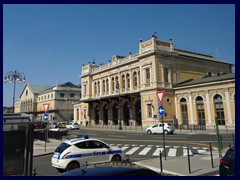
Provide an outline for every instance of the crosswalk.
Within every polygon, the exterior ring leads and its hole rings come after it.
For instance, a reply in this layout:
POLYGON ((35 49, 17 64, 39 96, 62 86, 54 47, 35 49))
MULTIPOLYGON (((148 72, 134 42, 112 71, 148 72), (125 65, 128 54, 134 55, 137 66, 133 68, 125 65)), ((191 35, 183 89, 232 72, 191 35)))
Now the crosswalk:
MULTIPOLYGON (((160 150, 163 154, 164 150, 164 149, 162 145, 146 145, 128 144, 109 144, 112 146, 117 146, 121 147, 122 151, 127 155, 149 156, 159 156, 160 154, 160 150)), ((167 156, 171 157, 180 156, 188 156, 188 152, 190 156, 195 156, 209 153, 209 148, 207 147, 191 147, 190 146, 189 151, 186 146, 165 146, 165 151, 167 156)), ((217 149, 218 148, 213 148, 213 151, 216 151, 217 149)))

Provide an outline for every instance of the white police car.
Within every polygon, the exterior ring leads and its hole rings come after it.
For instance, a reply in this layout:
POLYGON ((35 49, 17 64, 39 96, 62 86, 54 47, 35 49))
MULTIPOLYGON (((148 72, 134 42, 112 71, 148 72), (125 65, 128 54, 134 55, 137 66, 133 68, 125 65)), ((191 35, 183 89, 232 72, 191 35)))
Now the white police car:
POLYGON ((119 146, 111 146, 102 141, 98 139, 88 139, 88 136, 83 136, 83 138, 78 138, 64 141, 57 147, 51 160, 52 166, 56 168, 60 172, 68 171, 77 168, 92 164, 100 163, 103 162, 118 161, 122 161, 124 158, 124 153, 119 146))

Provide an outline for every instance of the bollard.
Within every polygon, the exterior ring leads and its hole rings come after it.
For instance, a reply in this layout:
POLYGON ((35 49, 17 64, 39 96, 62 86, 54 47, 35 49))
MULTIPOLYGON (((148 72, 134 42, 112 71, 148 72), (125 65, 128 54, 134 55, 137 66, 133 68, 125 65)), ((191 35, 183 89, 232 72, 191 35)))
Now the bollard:
POLYGON ((214 168, 213 160, 212 147, 211 143, 210 142, 210 150, 211 160, 212 168, 214 168))
POLYGON ((190 160, 189 147, 188 145, 187 148, 188 162, 189 172, 191 175, 191 169, 190 160))
POLYGON ((161 175, 163 171, 162 166, 162 153, 160 149, 160 155, 159 153, 160 157, 160 169, 161 175))

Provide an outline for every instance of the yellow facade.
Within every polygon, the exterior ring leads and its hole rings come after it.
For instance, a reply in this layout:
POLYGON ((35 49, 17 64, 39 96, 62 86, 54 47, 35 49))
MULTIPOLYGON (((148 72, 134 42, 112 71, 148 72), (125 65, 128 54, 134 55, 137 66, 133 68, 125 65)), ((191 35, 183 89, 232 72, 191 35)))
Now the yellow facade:
MULTIPOLYGON (((156 94, 157 91, 164 90, 165 92, 162 104, 167 115, 164 119, 165 122, 182 124, 181 116, 182 112, 179 101, 180 97, 184 97, 188 100, 187 103, 189 110, 186 115, 189 117, 189 124, 198 125, 198 113, 194 99, 200 94, 204 94, 209 91, 209 97, 212 93, 210 87, 208 91, 202 89, 192 92, 192 88, 184 88, 180 92, 174 87, 179 87, 179 84, 193 80, 201 79, 207 76, 211 76, 222 73, 231 73, 231 64, 220 61, 211 56, 182 50, 174 48, 173 43, 159 40, 154 37, 148 41, 139 43, 139 53, 125 57, 114 55, 111 61, 104 65, 99 66, 94 63, 83 66, 81 75, 82 87, 82 92, 81 103, 74 106, 74 116, 75 120, 83 124, 88 121, 89 125, 100 126, 108 126, 121 128, 129 126, 137 126, 146 127, 152 125, 161 120, 158 111, 159 103, 156 94), (87 113, 87 117, 82 118, 83 110, 87 113)), ((204 101, 204 113, 210 117, 208 125, 214 125, 214 106, 210 97, 208 102, 204 101)), ((224 112, 228 118, 235 115, 234 103, 230 97, 230 109, 224 103, 224 112)), ((232 121, 232 126, 236 121, 232 117, 228 124, 232 121)), ((229 90, 235 93, 235 86, 229 90)), ((207 89, 208 85, 200 85, 207 89)), ((220 90, 223 94, 226 90, 220 90)))

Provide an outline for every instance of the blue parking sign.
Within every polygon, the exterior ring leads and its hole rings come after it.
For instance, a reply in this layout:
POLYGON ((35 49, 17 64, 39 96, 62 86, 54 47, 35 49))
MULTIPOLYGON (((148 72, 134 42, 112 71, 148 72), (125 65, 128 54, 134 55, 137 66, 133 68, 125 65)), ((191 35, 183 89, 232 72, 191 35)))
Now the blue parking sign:
POLYGON ((46 112, 43 117, 44 120, 47 121, 48 121, 48 114, 46 112))
POLYGON ((158 111, 160 116, 163 116, 165 111, 164 112, 164 107, 161 105, 160 104, 158 111))

